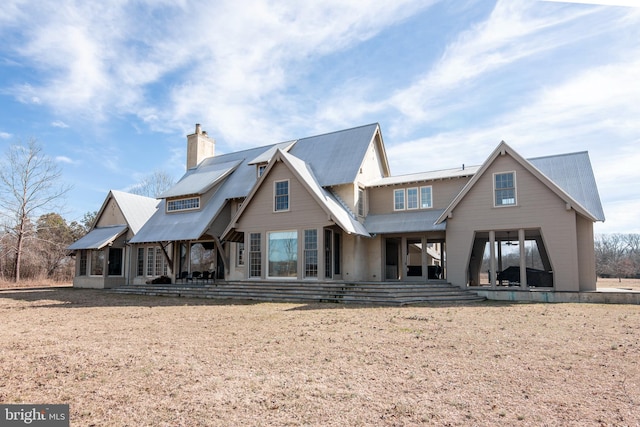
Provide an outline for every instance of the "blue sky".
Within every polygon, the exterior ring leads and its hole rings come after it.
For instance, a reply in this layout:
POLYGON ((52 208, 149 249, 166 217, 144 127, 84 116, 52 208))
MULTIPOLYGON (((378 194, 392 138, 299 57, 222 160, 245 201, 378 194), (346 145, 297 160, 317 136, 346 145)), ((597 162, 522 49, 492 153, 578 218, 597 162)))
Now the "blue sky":
POLYGON ((0 147, 4 150, 18 140, 38 139, 47 154, 60 162, 65 181, 75 186, 68 197, 66 219, 77 220, 86 212, 98 209, 110 189, 127 191, 147 174, 159 169, 179 178, 185 171, 186 138, 198 122, 215 140, 218 154, 376 122, 380 123, 393 175, 482 163, 502 139, 527 158, 589 150, 607 220, 596 225, 596 233, 640 233, 640 0, 565 2, 533 0, 484 1, 374 0, 325 0, 316 3, 260 0, 196 1, 35 1, 5 0, 0 11, 0 147))

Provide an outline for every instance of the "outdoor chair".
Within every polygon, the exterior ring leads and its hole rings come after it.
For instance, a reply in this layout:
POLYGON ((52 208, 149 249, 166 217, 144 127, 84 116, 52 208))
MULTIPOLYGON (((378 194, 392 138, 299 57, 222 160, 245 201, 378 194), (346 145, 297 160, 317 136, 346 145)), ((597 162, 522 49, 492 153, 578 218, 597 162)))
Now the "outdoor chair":
POLYGON ((192 271, 191 279, 196 282, 201 278, 202 274, 200 271, 194 271, 193 273, 192 271))
POLYGON ((209 271, 205 271, 203 272, 202 273, 202 282, 206 284, 211 279, 211 275, 209 271))

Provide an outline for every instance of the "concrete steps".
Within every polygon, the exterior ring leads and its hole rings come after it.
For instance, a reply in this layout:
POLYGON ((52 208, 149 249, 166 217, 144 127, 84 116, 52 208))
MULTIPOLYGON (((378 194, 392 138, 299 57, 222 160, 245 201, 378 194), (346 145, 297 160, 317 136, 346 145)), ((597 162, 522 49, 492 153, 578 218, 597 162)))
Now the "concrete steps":
POLYGON ((270 301, 303 302, 320 302, 354 304, 392 305, 397 306, 429 302, 479 301, 486 300, 472 291, 461 289, 443 281, 430 281, 426 283, 385 282, 355 283, 306 281, 284 282, 262 281, 250 281, 236 282, 220 281, 214 284, 155 284, 123 286, 109 290, 114 293, 161 296, 270 301))

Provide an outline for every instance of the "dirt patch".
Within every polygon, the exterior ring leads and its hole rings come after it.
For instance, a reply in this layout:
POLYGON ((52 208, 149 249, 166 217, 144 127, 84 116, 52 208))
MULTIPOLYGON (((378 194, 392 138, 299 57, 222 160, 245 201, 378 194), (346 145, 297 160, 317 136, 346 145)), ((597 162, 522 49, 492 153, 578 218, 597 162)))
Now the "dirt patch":
POLYGON ((640 279, 628 279, 606 278, 597 278, 597 288, 614 288, 630 290, 640 290, 640 279))
POLYGON ((0 403, 70 403, 72 425, 84 426, 345 425, 638 425, 640 421, 640 307, 627 305, 499 303, 491 302, 400 308, 348 306, 327 304, 221 303, 203 300, 115 295, 93 290, 55 289, 0 292, 0 379, 0 403))

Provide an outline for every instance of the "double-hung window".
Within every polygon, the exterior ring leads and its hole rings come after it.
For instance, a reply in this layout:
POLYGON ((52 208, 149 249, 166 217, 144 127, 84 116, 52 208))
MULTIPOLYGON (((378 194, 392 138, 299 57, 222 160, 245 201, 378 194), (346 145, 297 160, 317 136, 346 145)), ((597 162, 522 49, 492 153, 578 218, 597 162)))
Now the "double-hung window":
POLYGON ((498 207, 503 206, 511 206, 516 205, 515 172, 506 172, 504 173, 498 173, 494 174, 494 206, 498 207))
POLYGON ((418 207, 418 188, 408 188, 407 191, 407 209, 417 209, 418 207))
POLYGON ((432 187, 430 186, 423 186, 425 187, 420 187, 420 208, 423 209, 433 208, 432 197, 432 187))
POLYGON ((394 190, 394 210, 404 210, 405 208, 405 190, 403 189, 396 189, 398 190, 394 190))
POLYGON ((289 180, 283 180, 274 182, 274 211, 278 212, 281 211, 289 211, 289 180))

